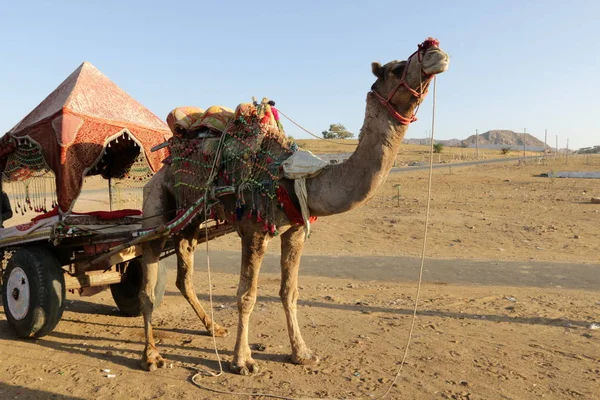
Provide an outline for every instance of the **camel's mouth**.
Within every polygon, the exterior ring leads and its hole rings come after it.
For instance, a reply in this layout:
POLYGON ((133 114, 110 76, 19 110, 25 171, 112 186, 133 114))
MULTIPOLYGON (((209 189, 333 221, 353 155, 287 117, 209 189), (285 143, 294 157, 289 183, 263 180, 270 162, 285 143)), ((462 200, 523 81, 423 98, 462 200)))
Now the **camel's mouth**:
POLYGON ((424 73, 428 75, 432 75, 441 73, 445 72, 448 68, 449 64, 449 56, 443 51, 437 47, 430 47, 425 53, 423 58, 422 65, 422 69, 424 73))

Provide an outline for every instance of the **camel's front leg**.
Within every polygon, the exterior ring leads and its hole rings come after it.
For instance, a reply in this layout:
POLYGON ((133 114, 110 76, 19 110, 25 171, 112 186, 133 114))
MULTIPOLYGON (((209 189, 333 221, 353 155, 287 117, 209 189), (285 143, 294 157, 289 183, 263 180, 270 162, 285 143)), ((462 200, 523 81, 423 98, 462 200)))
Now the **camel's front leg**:
POLYGON ((143 270, 142 289, 139 296, 144 320, 145 338, 145 347, 141 362, 142 368, 148 371, 153 371, 159 368, 165 367, 165 361, 160 355, 155 345, 152 326, 152 315, 155 305, 155 291, 158 277, 159 259, 160 252, 164 246, 165 239, 160 239, 154 241, 142 244, 142 260, 143 270))
POLYGON ((267 242, 266 234, 263 232, 250 232, 242 236, 242 257, 240 278, 237 295, 238 313, 238 326, 237 337, 233 359, 230 365, 230 370, 235 373, 245 375, 258 372, 258 367, 251 356, 251 352, 248 341, 250 315, 256 302, 258 278, 261 265, 266 250, 267 242))
POLYGON ((176 284, 179 290, 188 301, 208 331, 212 334, 214 329, 214 335, 218 337, 224 337, 228 335, 228 330, 213 322, 211 318, 205 311, 199 301, 193 286, 194 253, 197 243, 194 231, 186 231, 183 235, 175 238, 175 247, 177 255, 177 279, 176 284))
POLYGON ((298 273, 302 251, 304 244, 304 233, 303 226, 295 225, 281 235, 281 269, 282 277, 281 282, 280 297, 285 311, 288 329, 292 350, 292 361, 297 364, 308 365, 318 364, 320 358, 307 347, 302 337, 297 319, 298 279, 298 273))

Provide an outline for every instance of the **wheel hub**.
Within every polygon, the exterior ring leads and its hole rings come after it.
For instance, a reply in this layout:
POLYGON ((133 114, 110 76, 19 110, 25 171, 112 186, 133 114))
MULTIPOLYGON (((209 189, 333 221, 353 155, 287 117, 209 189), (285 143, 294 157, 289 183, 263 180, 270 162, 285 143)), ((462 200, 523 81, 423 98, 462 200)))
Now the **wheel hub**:
POLYGON ((30 286, 25 272, 20 268, 16 267, 11 272, 7 280, 6 285, 7 294, 11 294, 7 299, 8 310, 14 319, 19 320, 24 319, 28 312, 30 300, 30 286))

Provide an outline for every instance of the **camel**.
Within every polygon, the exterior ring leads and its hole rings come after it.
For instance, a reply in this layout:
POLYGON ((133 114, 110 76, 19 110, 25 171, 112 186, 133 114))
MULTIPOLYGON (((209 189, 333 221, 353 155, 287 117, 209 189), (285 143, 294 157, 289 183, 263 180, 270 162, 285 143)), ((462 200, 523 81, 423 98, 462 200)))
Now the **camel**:
MULTIPOLYGON (((365 116, 357 149, 346 162, 326 166, 317 176, 306 180, 310 216, 322 217, 345 212, 360 206, 373 197, 388 175, 410 122, 415 120, 415 110, 423 100, 432 77, 448 69, 449 57, 440 49, 437 41, 429 38, 405 61, 393 61, 383 65, 373 61, 372 72, 377 79, 367 95, 365 116)), ((239 219, 232 218, 232 223, 241 239, 241 270, 237 295, 238 321, 236 342, 230 368, 233 373, 247 375, 258 372, 258 366, 252 356, 248 341, 250 317, 257 298, 257 283, 263 257, 272 234, 263 224, 246 217, 239 219)), ((319 363, 319 356, 309 348, 302 337, 297 319, 298 271, 305 238, 303 224, 291 222, 283 210, 275 210, 275 217, 281 241, 281 276, 280 297, 284 308, 291 347, 291 361, 296 364, 310 365, 319 363)), ((177 260, 177 287, 188 301, 208 331, 218 337, 227 336, 228 330, 214 322, 202 307, 192 286, 193 256, 200 235, 199 226, 206 218, 202 215, 173 238, 177 260)), ((155 291, 159 267, 158 259, 166 240, 162 238, 142 245, 144 271, 140 299, 144 322, 146 343, 141 362, 142 368, 151 371, 167 365, 155 346, 152 328, 152 313, 155 306, 155 291)), ((171 183, 173 171, 166 164, 151 180, 144 189, 143 222, 146 227, 160 226, 168 221, 168 210, 172 210, 174 191, 171 183)), ((236 198, 232 195, 218 198, 226 216, 235 216, 236 198)), ((293 182, 283 178, 280 184, 285 187, 297 205, 293 182)), ((274 156, 284 159, 290 154, 281 151, 274 156)))

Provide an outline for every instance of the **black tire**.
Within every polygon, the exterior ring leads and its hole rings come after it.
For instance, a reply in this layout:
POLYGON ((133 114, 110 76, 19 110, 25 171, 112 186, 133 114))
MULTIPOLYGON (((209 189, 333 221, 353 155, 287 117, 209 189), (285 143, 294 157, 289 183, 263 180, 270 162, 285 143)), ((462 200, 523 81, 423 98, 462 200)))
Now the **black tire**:
POLYGON ((17 250, 10 259, 4 274, 4 283, 2 293, 2 300, 7 320, 21 338, 38 338, 47 335, 56 327, 62 316, 65 305, 66 292, 63 271, 60 263, 51 250, 41 247, 24 247, 17 250))
MULTIPOLYGON (((143 271, 142 269, 141 256, 130 261, 125 270, 122 282, 110 285, 111 292, 114 300, 119 310, 127 316, 136 317, 142 315, 141 305, 139 296, 142 286, 143 271)), ((165 262, 159 262, 158 275, 157 284, 155 288, 155 302, 154 309, 158 308, 162 302, 166 285, 166 280, 167 271, 165 262)))

